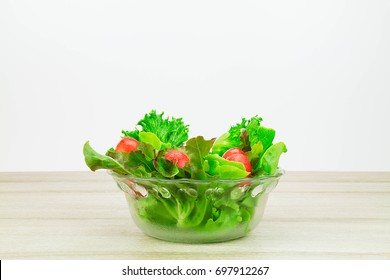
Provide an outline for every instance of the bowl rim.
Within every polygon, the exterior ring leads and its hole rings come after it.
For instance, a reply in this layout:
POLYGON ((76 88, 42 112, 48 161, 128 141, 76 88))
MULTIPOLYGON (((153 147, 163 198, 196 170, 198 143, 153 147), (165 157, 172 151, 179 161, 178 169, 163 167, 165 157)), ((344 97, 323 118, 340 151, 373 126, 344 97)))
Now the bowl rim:
POLYGON ((225 183, 256 182, 260 182, 272 179, 278 179, 287 172, 284 169, 278 168, 274 175, 263 175, 259 177, 252 177, 236 179, 224 179, 214 178, 202 180, 200 179, 191 179, 187 178, 173 179, 166 178, 148 177, 150 178, 137 177, 130 175, 122 175, 111 170, 106 171, 108 174, 115 178, 124 179, 128 179, 140 182, 149 182, 172 183, 180 183, 203 184, 214 183, 218 182, 225 183))

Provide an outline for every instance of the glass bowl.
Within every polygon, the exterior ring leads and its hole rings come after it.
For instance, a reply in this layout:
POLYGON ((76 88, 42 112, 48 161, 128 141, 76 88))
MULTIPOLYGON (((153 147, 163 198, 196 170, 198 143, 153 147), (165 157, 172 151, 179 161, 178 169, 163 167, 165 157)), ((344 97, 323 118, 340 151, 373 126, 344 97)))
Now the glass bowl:
POLYGON ((144 233, 150 236, 167 241, 189 243, 198 243, 221 242, 243 237, 256 227, 262 218, 269 194, 277 184, 284 171, 279 169, 275 175, 256 178, 248 178, 233 180, 224 180, 218 179, 204 180, 182 179, 140 178, 130 176, 124 176, 113 172, 109 172, 116 182, 117 186, 124 192, 134 222, 144 233))

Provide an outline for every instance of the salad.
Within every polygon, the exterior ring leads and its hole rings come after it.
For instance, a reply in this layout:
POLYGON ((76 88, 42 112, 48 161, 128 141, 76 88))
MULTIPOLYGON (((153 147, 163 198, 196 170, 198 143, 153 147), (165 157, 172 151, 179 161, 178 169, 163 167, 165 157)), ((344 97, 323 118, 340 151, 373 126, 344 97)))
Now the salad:
POLYGON ((153 110, 141 119, 133 130, 123 130, 121 140, 103 155, 93 149, 88 140, 84 145, 83 151, 86 164, 91 170, 108 169, 120 188, 125 191, 134 220, 145 233, 160 238, 169 240, 172 233, 166 234, 166 229, 173 230, 176 240, 185 242, 198 241, 212 242, 222 240, 219 236, 224 235, 223 239, 232 239, 244 235, 251 229, 256 210, 264 197, 265 187, 256 195, 252 190, 261 183, 262 178, 278 178, 281 174, 278 166, 280 155, 288 150, 283 142, 274 143, 275 130, 262 126, 262 117, 254 116, 249 119, 243 118, 218 138, 209 139, 199 136, 188 139, 189 127, 181 118, 167 117, 153 110), (200 236, 193 235, 196 231, 200 236), (185 234, 190 234, 189 240, 185 234), (127 193, 131 189, 131 196, 127 193))
POLYGON ((286 146, 283 142, 273 143, 275 135, 275 130, 261 125, 262 118, 256 116, 249 119, 243 119, 218 138, 206 140, 201 136, 188 139, 189 126, 185 124, 181 118, 164 118, 164 113, 158 114, 153 110, 137 123, 141 128, 128 131, 122 130, 123 136, 115 148, 110 148, 105 155, 97 153, 90 145, 88 140, 85 144, 83 150, 87 166, 93 171, 100 169, 108 169, 119 174, 145 178, 153 177, 175 179, 185 178, 202 180, 215 178, 224 179, 238 179, 248 177, 257 177, 265 175, 272 175, 276 172, 281 154, 287 151, 286 146))

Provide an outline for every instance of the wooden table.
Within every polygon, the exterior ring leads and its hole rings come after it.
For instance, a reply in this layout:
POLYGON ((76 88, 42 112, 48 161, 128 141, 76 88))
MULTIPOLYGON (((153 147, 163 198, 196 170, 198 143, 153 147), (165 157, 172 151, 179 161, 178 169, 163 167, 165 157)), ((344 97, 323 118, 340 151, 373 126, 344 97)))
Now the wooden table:
POLYGON ((258 228, 245 238, 223 243, 197 245, 170 243, 147 237, 132 223, 124 196, 105 172, 41 172, 39 173, 0 173, 0 259, 390 259, 390 173, 287 172, 269 199, 264 218, 258 228))

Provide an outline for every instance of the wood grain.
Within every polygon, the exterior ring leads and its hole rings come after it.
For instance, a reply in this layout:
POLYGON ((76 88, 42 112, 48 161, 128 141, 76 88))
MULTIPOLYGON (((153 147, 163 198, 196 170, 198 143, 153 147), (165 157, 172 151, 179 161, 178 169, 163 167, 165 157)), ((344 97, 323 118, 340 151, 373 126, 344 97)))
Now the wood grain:
POLYGON ((390 173, 289 172, 284 175, 276 189, 270 196, 264 217, 258 228, 245 238, 223 243, 195 245, 164 242, 144 235, 132 222, 124 196, 106 172, 37 172, 35 173, 0 173, 0 259, 390 259, 390 173))

